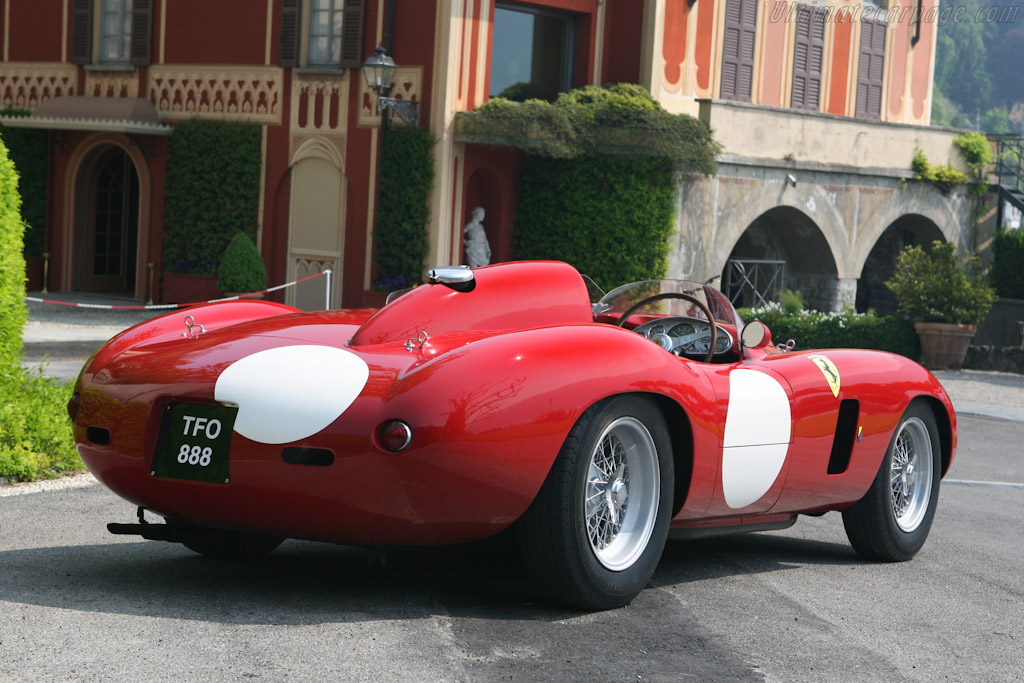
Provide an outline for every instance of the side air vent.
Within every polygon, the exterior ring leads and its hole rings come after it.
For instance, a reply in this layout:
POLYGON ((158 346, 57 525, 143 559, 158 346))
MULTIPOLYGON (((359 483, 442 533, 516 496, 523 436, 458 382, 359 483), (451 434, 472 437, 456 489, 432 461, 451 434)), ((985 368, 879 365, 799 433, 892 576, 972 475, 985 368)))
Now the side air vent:
POLYGON ((110 430, 99 427, 91 426, 87 428, 86 437, 91 443, 99 445, 109 445, 110 441, 110 430))
POLYGON ((844 399, 841 403, 836 426, 834 440, 827 470, 828 474, 843 474, 848 468, 856 435, 859 416, 859 402, 855 399, 844 399))
POLYGON ((287 463, 301 465, 326 466, 333 464, 335 455, 328 449, 293 447, 288 447, 283 449, 282 454, 283 460, 287 463))

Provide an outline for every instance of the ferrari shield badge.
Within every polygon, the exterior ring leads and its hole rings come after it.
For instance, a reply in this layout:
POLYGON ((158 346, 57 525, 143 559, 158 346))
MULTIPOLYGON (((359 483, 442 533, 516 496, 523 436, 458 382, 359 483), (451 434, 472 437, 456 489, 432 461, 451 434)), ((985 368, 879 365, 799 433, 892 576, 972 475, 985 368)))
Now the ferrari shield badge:
POLYGON ((807 356, 820 369, 826 380, 832 392, 834 397, 838 398, 840 387, 841 378, 837 368, 833 362, 825 356, 816 354, 807 356))

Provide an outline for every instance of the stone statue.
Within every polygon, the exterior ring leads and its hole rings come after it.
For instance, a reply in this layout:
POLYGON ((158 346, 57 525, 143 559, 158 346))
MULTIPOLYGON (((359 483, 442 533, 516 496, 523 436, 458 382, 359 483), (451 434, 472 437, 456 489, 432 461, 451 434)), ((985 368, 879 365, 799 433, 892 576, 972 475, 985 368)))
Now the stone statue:
POLYGON ((464 226, 464 246, 467 263, 472 268, 489 265, 491 256, 491 249, 482 222, 486 213, 482 207, 475 207, 471 213, 471 220, 464 226))

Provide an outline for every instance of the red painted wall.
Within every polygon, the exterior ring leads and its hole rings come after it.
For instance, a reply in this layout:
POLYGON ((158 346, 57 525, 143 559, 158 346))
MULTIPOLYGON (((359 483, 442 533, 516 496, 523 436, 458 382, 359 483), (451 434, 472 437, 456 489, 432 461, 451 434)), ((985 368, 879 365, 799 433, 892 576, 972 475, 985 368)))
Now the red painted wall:
POLYGON ((846 105, 849 86, 849 70, 851 57, 852 39, 852 17, 848 14, 837 14, 834 23, 833 56, 829 99, 825 110, 830 114, 842 115, 846 114, 846 105))
MULTIPOLYGON (((512 237, 514 226, 513 214, 516 197, 516 185, 522 166, 522 152, 509 148, 489 148, 477 145, 466 145, 463 202, 460 215, 455 216, 460 229, 469 219, 473 207, 482 206, 486 213, 483 223, 492 251, 492 263, 512 260, 512 237)), ((465 263, 464 252, 460 248, 460 262, 465 263)))
POLYGON ((601 80, 605 83, 637 83, 640 79, 640 64, 643 21, 643 4, 632 0, 606 0, 604 57, 601 80))
POLYGON ((13 62, 20 61, 59 62, 61 58, 61 28, 63 19, 61 15, 61 2, 30 2, 14 0, 9 2, 10 22, 13 28, 10 32, 9 60, 13 62))
MULTIPOLYGON (((246 0, 162 0, 166 2, 165 63, 172 64, 264 64, 266 9, 265 4, 246 0)), ((154 62, 159 54, 159 33, 154 38, 154 62)), ((279 42, 275 33, 270 40, 272 44, 279 42)), ((279 3, 275 3, 275 14, 280 15, 279 3)), ((159 3, 155 3, 154 9, 159 17, 159 3)))

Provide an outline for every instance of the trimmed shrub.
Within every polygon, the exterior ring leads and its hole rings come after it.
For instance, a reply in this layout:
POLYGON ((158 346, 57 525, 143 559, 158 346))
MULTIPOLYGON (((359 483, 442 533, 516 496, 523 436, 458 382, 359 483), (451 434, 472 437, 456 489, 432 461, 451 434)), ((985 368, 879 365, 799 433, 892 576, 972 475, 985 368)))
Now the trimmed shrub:
POLYGON ((382 143, 380 191, 374 235, 374 263, 378 272, 372 287, 382 291, 394 291, 420 283, 429 249, 429 240, 426 226, 429 219, 429 197, 434 181, 433 149, 436 139, 424 128, 404 126, 389 130, 382 143))
POLYGON ((738 311, 744 320, 760 319, 770 328, 774 344, 783 344, 791 338, 795 341, 797 350, 837 348, 856 348, 886 350, 918 361, 920 355, 919 341, 912 322, 896 315, 879 317, 872 314, 857 314, 851 310, 829 313, 821 313, 804 311, 794 314, 787 314, 779 304, 769 306, 738 311))
POLYGON ((989 279, 999 296, 1009 298, 1024 299, 1024 230, 1004 230, 998 232, 995 236, 992 248, 993 258, 989 273, 989 279))
MULTIPOLYGON (((18 191, 23 200, 21 211, 22 218, 25 225, 24 238, 24 255, 31 257, 41 257, 45 249, 45 220, 47 189, 47 148, 45 132, 39 129, 9 128, 0 126, 0 133, 18 173, 18 191)), ((31 111, 8 108, 0 111, 0 115, 9 116, 29 116, 31 111)))
POLYGON ((566 261, 595 280, 605 291, 627 282, 664 277, 667 265, 668 239, 674 229, 676 185, 672 162, 668 158, 647 157, 622 157, 559 159, 527 155, 519 182, 519 197, 515 209, 514 250, 516 259, 549 259, 566 261))
POLYGON ((218 286, 221 292, 246 293, 261 291, 266 288, 266 274, 265 265, 257 248, 250 237, 244 233, 237 233, 232 239, 225 251, 218 272, 218 286))
POLYGON ((261 133, 258 125, 192 119, 176 125, 169 141, 167 177, 165 183, 165 227, 163 235, 163 258, 166 271, 199 274, 215 274, 227 245, 236 233, 243 232, 254 238, 257 224, 261 159, 261 133))
POLYGON ((22 240, 23 226, 19 211, 20 199, 17 189, 18 177, 5 146, 0 139, 0 394, 4 399, 0 404, 0 477, 18 480, 33 480, 41 476, 54 476, 64 471, 81 469, 83 465, 73 446, 65 409, 72 388, 27 371, 21 365, 22 330, 26 320, 24 300, 25 265, 22 240))
POLYGON ((18 176, 4 143, 0 138, 0 372, 11 372, 20 366, 22 331, 26 321, 27 311, 24 301, 26 273, 23 252, 23 235, 24 227, 20 213, 21 200, 18 191, 18 176))

